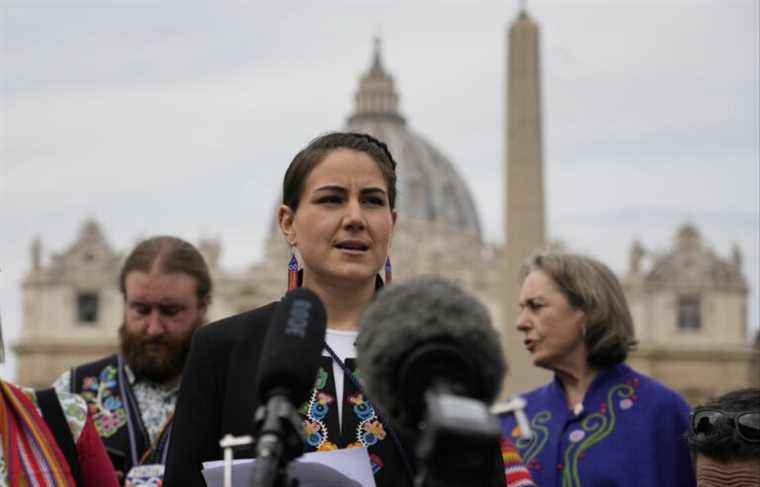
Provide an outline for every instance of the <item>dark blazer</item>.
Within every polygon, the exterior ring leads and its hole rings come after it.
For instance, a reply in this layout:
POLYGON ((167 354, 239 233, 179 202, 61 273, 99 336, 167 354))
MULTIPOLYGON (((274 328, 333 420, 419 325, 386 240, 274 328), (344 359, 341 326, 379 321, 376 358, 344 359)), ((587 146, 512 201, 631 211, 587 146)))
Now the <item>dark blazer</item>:
MULTIPOLYGON (((276 303, 272 303, 260 308, 230 317, 200 328, 193 336, 190 353, 183 374, 175 415, 164 480, 165 487, 205 486, 201 473, 202 462, 221 459, 223 454, 218 441, 227 433, 237 436, 251 433, 254 413, 259 401, 255 388, 256 375, 262 347, 276 303)), ((389 486, 400 487, 408 484, 407 477, 400 463, 387 470, 394 472, 393 478, 378 483, 378 487, 389 486)), ((237 458, 253 456, 252 449, 236 453, 237 458)))
MULTIPOLYGON (((167 460, 164 482, 167 487, 206 486, 201 474, 202 462, 221 459, 223 454, 218 441, 228 433, 238 436, 252 433, 253 416, 258 402, 254 384, 256 377, 259 356, 275 304, 275 302, 258 309, 232 316, 200 328, 194 333, 189 356, 183 373, 167 460)), ((235 457, 252 456, 250 450, 235 457)))

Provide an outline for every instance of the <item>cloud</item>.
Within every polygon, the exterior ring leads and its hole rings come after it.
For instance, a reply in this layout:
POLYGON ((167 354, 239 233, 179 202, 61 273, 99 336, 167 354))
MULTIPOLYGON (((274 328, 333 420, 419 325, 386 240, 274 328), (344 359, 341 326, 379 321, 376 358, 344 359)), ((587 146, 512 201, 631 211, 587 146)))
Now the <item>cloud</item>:
MULTIPOLYGON (((260 257, 283 170, 297 150, 320 132, 341 127, 351 110, 358 77, 368 68, 373 35, 382 34, 384 61, 395 80, 410 127, 430 140, 452 160, 473 192, 488 240, 502 241, 505 35, 515 10, 499 1, 386 1, 329 3, 225 3, 209 5, 145 1, 85 5, 75 2, 29 2, 3 5, 3 89, 0 104, 3 114, 0 221, 4 224, 0 252, 0 304, 9 342, 20 328, 20 281, 28 265, 28 243, 39 233, 49 250, 59 251, 72 242, 83 219, 96 216, 116 248, 127 249, 139 234, 174 233, 192 240, 207 234, 223 237, 225 266, 241 268, 260 257)), ((647 246, 668 246, 678 224, 692 220, 724 256, 733 240, 743 247, 752 288, 750 309, 757 324, 758 283, 759 143, 758 104, 758 3, 752 0, 716 2, 535 1, 527 6, 541 27, 546 183, 550 233, 623 269, 630 240, 639 236, 647 246)))

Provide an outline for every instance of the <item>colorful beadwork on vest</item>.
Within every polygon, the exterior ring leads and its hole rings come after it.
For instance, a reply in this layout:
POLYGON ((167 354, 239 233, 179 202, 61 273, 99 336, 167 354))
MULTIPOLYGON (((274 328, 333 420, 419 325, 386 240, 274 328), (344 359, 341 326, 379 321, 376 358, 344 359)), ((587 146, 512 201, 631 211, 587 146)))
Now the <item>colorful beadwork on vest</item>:
MULTIPOLYGON (((332 440, 327 425, 327 416, 335 406, 336 398, 326 391, 329 375, 324 368, 320 366, 315 384, 309 400, 298 410, 304 417, 304 428, 307 447, 317 451, 324 451, 338 449, 340 441, 332 440)), ((386 439, 386 431, 371 402, 367 400, 360 391, 346 396, 344 406, 352 411, 357 424, 351 441, 346 444, 344 448, 363 447, 369 448, 386 439)), ((384 464, 382 458, 375 453, 370 453, 370 459, 374 474, 382 469, 384 464)), ((355 372, 353 377, 359 377, 355 372)))
POLYGON ((110 437, 126 424, 126 413, 123 402, 120 396, 116 379, 117 373, 117 366, 109 365, 102 369, 99 376, 90 376, 82 378, 82 388, 81 395, 87 402, 96 428, 100 437, 110 437))

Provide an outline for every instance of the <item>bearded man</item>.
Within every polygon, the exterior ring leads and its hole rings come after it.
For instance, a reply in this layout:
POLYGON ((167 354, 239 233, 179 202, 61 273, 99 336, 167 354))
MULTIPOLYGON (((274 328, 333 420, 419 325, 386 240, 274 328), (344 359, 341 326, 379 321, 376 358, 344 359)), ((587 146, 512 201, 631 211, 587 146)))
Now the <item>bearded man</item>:
POLYGON ((139 243, 127 258, 120 273, 119 284, 124 300, 124 318, 119 330, 120 353, 75 367, 63 374, 54 384, 55 390, 79 393, 86 400, 99 435, 105 444, 114 467, 121 481, 136 483, 162 478, 172 421, 181 375, 189 350, 192 334, 203 322, 210 300, 212 285, 207 265, 198 250, 188 242, 171 236, 157 236, 139 243))

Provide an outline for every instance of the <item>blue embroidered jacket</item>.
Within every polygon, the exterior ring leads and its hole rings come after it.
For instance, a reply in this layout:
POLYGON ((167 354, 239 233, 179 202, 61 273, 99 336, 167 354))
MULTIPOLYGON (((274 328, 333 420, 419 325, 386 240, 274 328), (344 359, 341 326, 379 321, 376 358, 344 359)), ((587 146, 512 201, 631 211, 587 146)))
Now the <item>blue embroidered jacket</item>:
POLYGON ((689 407, 679 395, 653 379, 638 373, 623 363, 603 371, 595 378, 584 398, 582 411, 577 415, 567 407, 563 386, 558 379, 525 395, 527 415, 534 433, 530 440, 518 439, 519 431, 512 413, 500 418, 503 434, 513 439, 537 484, 544 487, 618 486, 645 487, 649 486, 688 487, 696 485, 691 459, 684 435, 688 427, 689 407))

